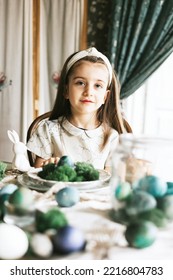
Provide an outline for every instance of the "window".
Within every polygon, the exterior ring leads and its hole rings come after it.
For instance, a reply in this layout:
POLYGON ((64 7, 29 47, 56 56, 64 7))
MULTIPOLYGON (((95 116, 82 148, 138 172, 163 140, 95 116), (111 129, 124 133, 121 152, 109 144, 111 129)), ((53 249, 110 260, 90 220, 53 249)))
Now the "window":
POLYGON ((139 134, 144 134, 152 136, 156 136, 168 138, 173 138, 173 80, 172 76, 173 68, 173 54, 171 54, 165 62, 160 66, 158 70, 154 72, 150 78, 132 95, 125 100, 124 104, 124 108, 125 114, 129 122, 132 127, 134 133, 139 134))

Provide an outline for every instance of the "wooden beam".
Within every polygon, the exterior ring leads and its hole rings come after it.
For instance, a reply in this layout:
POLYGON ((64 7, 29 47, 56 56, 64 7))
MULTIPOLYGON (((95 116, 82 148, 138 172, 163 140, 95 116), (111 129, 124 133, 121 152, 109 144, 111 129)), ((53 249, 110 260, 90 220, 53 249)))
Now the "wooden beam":
POLYGON ((80 49, 82 50, 87 48, 88 47, 87 38, 87 23, 88 7, 88 0, 84 0, 84 4, 83 19, 82 32, 81 36, 80 45, 80 49))
POLYGON ((33 31, 33 109, 34 107, 33 113, 33 117, 36 118, 39 114, 39 80, 40 72, 39 74, 40 68, 40 0, 33 0, 33 17, 32 21, 33 31))

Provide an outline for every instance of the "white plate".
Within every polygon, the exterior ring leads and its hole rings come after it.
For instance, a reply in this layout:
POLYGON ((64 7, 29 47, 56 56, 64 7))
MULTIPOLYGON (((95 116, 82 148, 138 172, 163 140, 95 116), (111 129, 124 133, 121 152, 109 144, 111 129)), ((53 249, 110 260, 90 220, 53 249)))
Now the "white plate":
MULTIPOLYGON (((63 183, 58 181, 46 180, 41 178, 37 175, 39 171, 43 170, 41 168, 37 168, 27 173, 21 175, 17 178, 19 183, 28 187, 29 188, 39 191, 44 192, 48 190, 54 185, 58 183, 63 183)), ((92 181, 78 182, 62 182, 67 186, 73 186, 77 188, 81 191, 92 191, 102 189, 109 185, 105 183, 110 179, 110 174, 107 172, 103 170, 98 170, 99 172, 99 180, 92 181)))

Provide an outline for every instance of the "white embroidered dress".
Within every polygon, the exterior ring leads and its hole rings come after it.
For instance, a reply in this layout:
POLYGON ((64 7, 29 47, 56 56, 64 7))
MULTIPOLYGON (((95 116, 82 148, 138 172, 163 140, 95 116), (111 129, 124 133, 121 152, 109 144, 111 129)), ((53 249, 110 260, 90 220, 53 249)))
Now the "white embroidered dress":
POLYGON ((67 120, 65 119, 61 127, 58 120, 45 120, 41 121, 38 127, 30 139, 27 144, 28 148, 35 154, 40 157, 45 159, 49 159, 51 157, 60 157, 64 155, 67 155, 75 162, 79 161, 82 162, 92 163, 96 169, 103 169, 107 166, 111 166, 110 165, 111 150, 116 148, 119 138, 118 134, 116 130, 112 129, 111 134, 107 143, 104 149, 101 152, 99 148, 103 141, 103 127, 102 125, 95 129, 91 130, 85 130, 78 128, 73 125, 67 120))

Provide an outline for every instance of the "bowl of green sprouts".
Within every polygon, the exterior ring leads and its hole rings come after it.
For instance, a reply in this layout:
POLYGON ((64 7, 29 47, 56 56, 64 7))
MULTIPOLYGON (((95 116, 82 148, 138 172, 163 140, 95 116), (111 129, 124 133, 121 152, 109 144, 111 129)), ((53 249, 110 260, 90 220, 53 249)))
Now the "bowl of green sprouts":
POLYGON ((84 162, 79 162, 73 163, 71 159, 67 156, 62 156, 57 164, 53 163, 50 163, 44 166, 36 173, 32 172, 32 175, 30 172, 29 175, 31 177, 39 180, 43 182, 47 181, 48 182, 52 185, 56 183, 57 182, 63 182, 67 185, 82 187, 82 188, 86 187, 95 186, 101 183, 106 181, 110 178, 110 174, 103 170, 99 170, 95 168, 92 164, 84 162))

